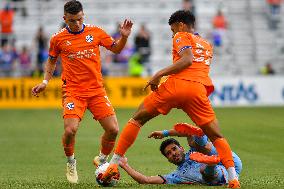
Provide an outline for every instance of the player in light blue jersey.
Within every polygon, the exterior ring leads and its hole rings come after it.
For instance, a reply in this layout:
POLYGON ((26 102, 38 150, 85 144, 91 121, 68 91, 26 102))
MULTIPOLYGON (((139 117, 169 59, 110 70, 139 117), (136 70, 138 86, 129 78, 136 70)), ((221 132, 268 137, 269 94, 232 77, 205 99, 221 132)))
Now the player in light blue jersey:
MULTIPOLYGON (((149 138, 153 138, 160 139, 169 136, 183 136, 187 137, 188 144, 191 148, 186 154, 184 149, 176 139, 170 138, 163 141, 160 147, 161 153, 167 158, 170 163, 177 165, 177 169, 169 174, 164 175, 150 176, 146 176, 139 172, 133 169, 128 163, 126 158, 123 158, 120 162, 120 166, 136 181, 141 184, 190 184, 213 185, 215 186, 220 185, 224 185, 228 183, 228 174, 225 168, 219 161, 215 147, 208 140, 207 136, 203 135, 203 136, 190 135, 182 133, 177 132, 174 128, 170 130, 162 131, 155 131, 150 134, 149 138), (211 162, 204 163, 200 163, 198 158, 200 153, 207 154, 203 156, 208 158, 211 162), (197 157, 193 155, 197 155, 197 157)), ((238 177, 242 169, 242 164, 240 158, 233 152, 233 157, 238 177)), ((203 161, 202 156, 201 157, 201 162, 203 161)))

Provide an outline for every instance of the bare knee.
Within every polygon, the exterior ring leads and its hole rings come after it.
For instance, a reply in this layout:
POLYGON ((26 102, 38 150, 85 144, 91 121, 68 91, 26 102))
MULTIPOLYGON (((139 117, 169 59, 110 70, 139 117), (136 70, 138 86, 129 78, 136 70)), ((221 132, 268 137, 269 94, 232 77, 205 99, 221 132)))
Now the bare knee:
POLYGON ((142 126, 147 122, 158 115, 158 113, 156 114, 152 114, 148 113, 146 109, 144 108, 139 109, 137 112, 136 111, 132 118, 136 121, 142 126))
POLYGON ((110 127, 107 127, 105 130, 105 132, 109 135, 113 136, 117 136, 117 135, 119 131, 119 129, 118 124, 116 124, 110 127))
POLYGON ((71 137, 75 136, 76 135, 76 131, 78 131, 74 128, 76 127, 68 126, 66 127, 65 128, 65 135, 71 137))
POLYGON ((216 141, 215 140, 219 138, 223 138, 223 136, 219 128, 219 126, 217 120, 215 120, 207 124, 200 127, 210 140, 212 142, 216 141))

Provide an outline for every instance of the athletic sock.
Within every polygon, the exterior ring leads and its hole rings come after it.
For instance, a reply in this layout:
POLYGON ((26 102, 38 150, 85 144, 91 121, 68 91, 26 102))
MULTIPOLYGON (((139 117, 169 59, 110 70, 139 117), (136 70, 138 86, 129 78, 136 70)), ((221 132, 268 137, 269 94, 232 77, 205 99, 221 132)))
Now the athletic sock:
POLYGON ((238 178, 235 170, 235 167, 229 167, 227 170, 228 174, 228 178, 229 182, 230 180, 234 180, 234 179, 238 178))
POLYGON ((105 139, 103 136, 101 139, 101 148, 100 152, 104 155, 106 156, 110 154, 112 151, 114 147, 115 143, 115 139, 113 140, 105 139))
POLYGON ((124 155, 129 147, 133 144, 140 130, 141 125, 135 120, 134 119, 130 119, 122 131, 118 141, 117 146, 115 149, 114 153, 121 156, 125 156, 124 155))
POLYGON ((112 157, 112 158, 110 162, 110 164, 119 164, 119 159, 120 161, 121 156, 117 154, 114 154, 112 157))
POLYGON ((237 179, 234 163, 232 155, 231 149, 225 138, 217 138, 213 143, 217 151, 223 165, 224 165, 228 172, 229 181, 233 179, 237 179))
POLYGON ((65 154, 68 158, 68 156, 72 156, 74 153, 75 138, 73 136, 73 140, 72 138, 69 144, 66 144, 64 138, 64 134, 62 138, 62 142, 64 149, 65 154))
POLYGON ((67 162, 73 164, 75 162, 75 158, 73 153, 71 156, 67 156, 67 162))

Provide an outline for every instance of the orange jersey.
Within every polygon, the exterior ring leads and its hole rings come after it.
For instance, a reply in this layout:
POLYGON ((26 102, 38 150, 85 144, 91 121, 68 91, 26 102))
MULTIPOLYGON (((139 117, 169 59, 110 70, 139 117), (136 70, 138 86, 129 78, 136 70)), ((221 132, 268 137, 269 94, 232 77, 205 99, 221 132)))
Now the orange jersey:
POLYGON ((79 32, 72 32, 67 28, 65 28, 60 31, 52 36, 50 43, 49 56, 54 57, 60 56, 62 61, 62 66, 63 70, 61 75, 64 86, 64 89, 78 96, 86 97, 98 95, 104 92, 102 75, 101 72, 101 66, 99 46, 103 46, 108 49, 115 43, 114 39, 103 30, 98 27, 90 25, 83 25, 83 29, 79 32))
POLYGON ((192 65, 188 67, 180 72, 176 74, 173 74, 169 77, 172 77, 185 80, 189 80, 199 82, 207 86, 213 86, 212 82, 209 76, 209 71, 211 62, 213 55, 213 49, 211 44, 204 39, 202 38, 198 35, 186 32, 179 32, 177 33, 176 33, 173 39, 173 48, 172 52, 173 56, 173 63, 175 63, 181 58, 179 54, 181 52, 185 49, 189 48, 191 49, 193 54, 193 58, 192 65))

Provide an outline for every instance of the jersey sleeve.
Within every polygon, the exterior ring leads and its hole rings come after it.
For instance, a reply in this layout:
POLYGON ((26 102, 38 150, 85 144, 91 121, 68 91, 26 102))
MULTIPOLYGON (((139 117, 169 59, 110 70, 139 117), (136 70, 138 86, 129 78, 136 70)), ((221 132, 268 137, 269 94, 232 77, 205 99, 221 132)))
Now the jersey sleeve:
POLYGON ((190 39, 185 33, 180 32, 176 34, 173 39, 173 47, 175 51, 179 53, 188 48, 192 48, 192 43, 190 39))
POLYGON ((182 182, 181 178, 179 176, 176 171, 173 172, 166 175, 161 176, 165 182, 165 184, 181 184, 182 182))
POLYGON ((54 58, 58 57, 60 53, 57 41, 56 42, 56 38, 57 37, 53 36, 52 37, 50 40, 49 55, 50 56, 54 58))
POLYGON ((101 28, 100 31, 100 41, 99 45, 104 47, 109 50, 115 43, 115 40, 103 30, 101 28))

